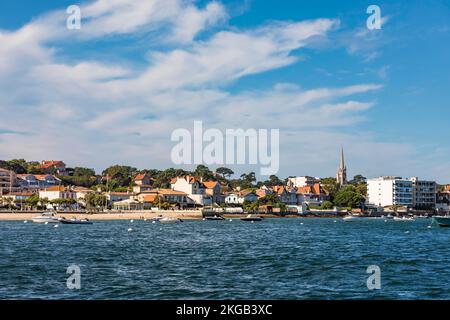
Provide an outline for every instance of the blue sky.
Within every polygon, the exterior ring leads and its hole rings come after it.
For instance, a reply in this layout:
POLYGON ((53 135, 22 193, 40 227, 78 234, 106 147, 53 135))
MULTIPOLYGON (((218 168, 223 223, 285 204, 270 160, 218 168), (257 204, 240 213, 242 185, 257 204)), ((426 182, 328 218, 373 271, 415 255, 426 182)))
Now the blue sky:
MULTIPOLYGON (((442 1, 288 1, 259 0, 239 1, 126 0, 110 1, 17 1, 0 2, 0 67, 0 158, 63 159, 69 165, 86 165, 100 170, 109 164, 122 163, 144 168, 162 168, 174 166, 170 160, 170 132, 177 128, 191 128, 194 120, 203 120, 206 125, 219 128, 280 128, 280 176, 297 175, 331 176, 336 172, 340 145, 344 145, 350 175, 361 173, 369 177, 381 175, 417 176, 450 183, 450 151, 448 145, 450 62, 450 1, 442 1), (83 19, 81 32, 65 30, 65 8, 72 4, 80 4, 83 19), (381 7, 383 22, 382 30, 369 31, 366 27, 366 9, 372 3, 381 7), (313 100, 304 100, 309 93, 315 96, 313 100)), ((234 171, 256 170, 252 166, 236 167, 234 171)))

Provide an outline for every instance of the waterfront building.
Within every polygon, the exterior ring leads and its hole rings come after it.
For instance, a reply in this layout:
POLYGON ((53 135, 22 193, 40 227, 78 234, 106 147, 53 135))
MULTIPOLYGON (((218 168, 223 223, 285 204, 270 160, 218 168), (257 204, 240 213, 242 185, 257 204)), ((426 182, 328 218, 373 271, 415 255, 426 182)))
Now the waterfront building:
POLYGON ((213 203, 218 204, 224 203, 224 197, 221 193, 222 185, 217 181, 205 181, 203 183, 206 188, 205 190, 205 194, 210 196, 212 200, 213 203))
POLYGON ((171 180, 171 186, 172 190, 180 191, 186 193, 188 197, 195 201, 197 205, 212 205, 212 197, 206 193, 206 187, 203 182, 198 180, 194 177, 189 175, 182 177, 178 177, 171 180))
POLYGON ((128 192, 107 192, 105 195, 110 205, 115 204, 113 203, 118 202, 130 199, 133 195, 132 193, 128 192))
POLYGON ((307 186, 301 187, 296 189, 297 201, 298 204, 302 204, 305 203, 309 205, 321 205, 325 201, 330 200, 329 193, 318 183, 316 183, 311 186, 307 186))
POLYGON ((336 176, 336 180, 339 187, 340 187, 344 186, 347 182, 347 169, 345 163, 343 147, 341 147, 340 161, 338 171, 336 176))
POLYGON ((413 191, 414 189, 413 198, 413 205, 414 209, 421 210, 431 210, 435 209, 436 205, 436 197, 437 185, 435 181, 420 180, 416 177, 410 178, 413 183, 413 191))
POLYGON ((287 205, 295 205, 298 203, 297 199, 297 195, 295 191, 289 190, 287 187, 283 186, 274 186, 273 189, 274 193, 277 195, 281 202, 287 205))
POLYGON ((392 205, 412 207, 414 198, 413 181, 409 179, 404 179, 400 177, 392 177, 386 176, 367 180, 367 201, 369 205, 373 205, 381 207, 394 206, 392 205))

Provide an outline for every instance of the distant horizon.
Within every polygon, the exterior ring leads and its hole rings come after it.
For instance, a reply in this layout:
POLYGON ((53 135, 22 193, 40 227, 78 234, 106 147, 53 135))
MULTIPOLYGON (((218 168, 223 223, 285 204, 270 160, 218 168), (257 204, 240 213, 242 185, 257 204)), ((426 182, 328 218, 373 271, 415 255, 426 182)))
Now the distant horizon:
MULTIPOLYGON (((0 161, 22 160, 22 159, 28 162, 33 162, 33 161, 41 163, 43 161, 61 161, 65 163, 67 168, 73 168, 80 167, 94 170, 96 175, 102 175, 102 172, 108 168, 115 165, 122 166, 127 166, 138 169, 136 171, 155 170, 163 171, 171 168, 176 169, 180 169, 191 172, 195 171, 196 165, 190 168, 179 166, 169 166, 161 168, 155 167, 147 167, 143 168, 124 163, 117 163, 109 165, 103 168, 98 168, 82 165, 71 165, 62 159, 53 159, 31 160, 20 158, 8 159, 0 159, 0 161)), ((415 175, 404 176, 398 175, 385 174, 374 176, 367 176, 362 172, 353 174, 347 174, 347 180, 350 181, 357 175, 361 175, 368 179, 373 179, 381 177, 400 177, 405 179, 415 177, 417 177, 421 180, 425 180, 436 181, 437 184, 442 185, 446 185, 450 183, 444 182, 434 179, 429 179, 415 175)), ((307 176, 321 179, 326 178, 336 178, 336 173, 332 175, 295 174, 286 176, 277 174, 275 175, 281 179, 286 179, 292 177, 298 177, 307 176)), ((241 174, 253 172, 255 171, 237 171, 233 169, 233 166, 222 165, 218 166, 207 166, 211 171, 215 172, 216 169, 220 167, 226 167, 236 172, 229 179, 238 179, 241 174)), ((261 176, 255 173, 258 182, 263 182, 264 180, 268 180, 269 176, 261 176)))

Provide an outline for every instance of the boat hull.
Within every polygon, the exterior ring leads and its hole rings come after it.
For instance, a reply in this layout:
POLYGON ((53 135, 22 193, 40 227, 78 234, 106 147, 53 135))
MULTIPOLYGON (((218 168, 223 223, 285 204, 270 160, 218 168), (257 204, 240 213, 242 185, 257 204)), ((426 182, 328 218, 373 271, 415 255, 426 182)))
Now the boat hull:
POLYGON ((79 225, 92 224, 94 223, 90 221, 81 221, 61 220, 60 222, 63 224, 75 224, 79 225))
POLYGON ((437 224, 442 227, 450 227, 450 217, 433 217, 434 221, 436 221, 437 224))

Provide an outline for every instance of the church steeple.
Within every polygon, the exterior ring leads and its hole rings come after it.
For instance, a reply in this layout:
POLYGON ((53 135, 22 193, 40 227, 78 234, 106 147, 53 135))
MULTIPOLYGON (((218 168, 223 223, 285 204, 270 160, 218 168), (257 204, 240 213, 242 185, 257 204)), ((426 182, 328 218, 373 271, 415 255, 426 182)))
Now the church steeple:
POLYGON ((336 178, 337 180, 337 182, 340 187, 346 184, 347 182, 347 175, 345 162, 344 157, 344 153, 343 148, 341 145, 340 162, 336 178))

